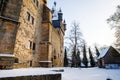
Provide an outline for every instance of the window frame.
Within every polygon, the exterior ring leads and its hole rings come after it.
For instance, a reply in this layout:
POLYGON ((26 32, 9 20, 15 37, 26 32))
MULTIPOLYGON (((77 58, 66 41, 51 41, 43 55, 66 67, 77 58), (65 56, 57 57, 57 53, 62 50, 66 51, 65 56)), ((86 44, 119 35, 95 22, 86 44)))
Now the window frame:
POLYGON ((29 12, 27 12, 26 17, 27 20, 30 21, 30 18, 31 16, 29 12))
POLYGON ((31 16, 31 23, 34 24, 34 18, 35 17, 31 16))

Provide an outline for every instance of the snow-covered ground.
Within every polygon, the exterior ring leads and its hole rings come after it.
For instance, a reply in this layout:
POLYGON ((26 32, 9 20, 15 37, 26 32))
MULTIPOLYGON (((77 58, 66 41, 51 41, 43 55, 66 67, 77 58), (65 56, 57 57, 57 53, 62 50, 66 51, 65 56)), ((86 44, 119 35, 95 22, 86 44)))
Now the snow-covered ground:
POLYGON ((120 80, 120 69, 108 69, 92 68, 24 68, 22 69, 5 70, 0 70, 0 77, 11 77, 20 76, 35 75, 51 74, 61 73, 62 75, 62 80, 106 80, 107 78, 111 78, 113 80, 120 80), (58 70, 60 69, 64 69, 64 72, 54 72, 51 70, 58 70))
POLYGON ((18 69, 6 70, 0 70, 0 78, 9 77, 22 76, 35 75, 39 75, 52 74, 57 74, 49 69, 51 68, 20 68, 22 69, 18 69))
POLYGON ((66 68, 64 73, 62 73, 62 80, 106 80, 107 78, 111 78, 113 80, 120 80, 120 69, 107 69, 93 68, 86 68, 88 69, 84 68, 80 69, 76 68, 77 69, 73 68, 66 68))

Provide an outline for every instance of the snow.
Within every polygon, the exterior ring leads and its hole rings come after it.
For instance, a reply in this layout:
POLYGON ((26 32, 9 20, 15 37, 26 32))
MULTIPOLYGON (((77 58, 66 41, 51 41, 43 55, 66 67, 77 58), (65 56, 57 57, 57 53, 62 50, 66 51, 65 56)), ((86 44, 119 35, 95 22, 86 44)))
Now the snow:
POLYGON ((110 47, 103 49, 97 59, 99 59, 105 56, 110 47))
POLYGON ((58 12, 56 11, 54 11, 52 20, 58 20, 58 12))
POLYGON ((23 68, 21 69, 6 70, 0 70, 0 78, 9 77, 23 76, 34 75, 39 75, 52 74, 57 74, 55 72, 51 71, 46 68, 23 68))
POLYGON ((0 77, 10 77, 21 76, 25 75, 23 76, 30 75, 37 75, 52 74, 57 74, 61 73, 62 75, 62 80, 106 80, 107 78, 111 78, 113 80, 120 80, 120 74, 119 76, 120 72, 120 69, 103 69, 95 67, 96 68, 25 68, 21 69, 5 70, 0 70, 0 77), (52 70, 61 70, 59 69, 64 69, 64 72, 55 72, 52 70))
POLYGON ((0 52, 0 56, 9 57, 14 57, 14 55, 12 54, 1 54, 0 52))
POLYGON ((84 68, 80 69, 81 68, 69 68, 65 69, 65 71, 66 72, 62 73, 62 80, 106 80, 107 78, 111 78, 113 80, 120 80, 120 75, 119 77, 120 71, 120 69, 107 69, 93 68, 86 68, 88 69, 84 68))

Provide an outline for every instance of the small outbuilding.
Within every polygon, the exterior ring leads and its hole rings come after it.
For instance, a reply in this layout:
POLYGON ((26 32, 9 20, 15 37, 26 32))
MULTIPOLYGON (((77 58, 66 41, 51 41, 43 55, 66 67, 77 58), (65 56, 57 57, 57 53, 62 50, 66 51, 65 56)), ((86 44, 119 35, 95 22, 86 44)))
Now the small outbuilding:
POLYGON ((103 68, 115 68, 113 69, 117 68, 120 68, 120 54, 116 49, 111 46, 110 47, 103 49, 97 59, 98 59, 98 67, 103 68))

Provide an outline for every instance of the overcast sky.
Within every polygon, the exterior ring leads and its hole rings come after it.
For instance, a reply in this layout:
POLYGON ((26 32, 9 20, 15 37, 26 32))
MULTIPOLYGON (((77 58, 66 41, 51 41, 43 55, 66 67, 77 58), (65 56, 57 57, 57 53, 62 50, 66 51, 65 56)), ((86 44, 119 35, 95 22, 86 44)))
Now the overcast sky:
POLYGON ((117 5, 120 4, 120 0, 52 0, 48 0, 48 4, 49 8, 52 8, 53 4, 54 1, 58 2, 57 3, 57 7, 58 9, 61 8, 64 14, 64 18, 66 21, 67 25, 67 29, 69 29, 70 26, 73 21, 78 21, 76 22, 80 23, 80 28, 83 34, 83 36, 89 46, 96 44, 94 43, 101 45, 99 46, 107 45, 109 45, 107 46, 112 45, 115 39, 114 38, 114 30, 111 30, 110 26, 107 24, 106 19, 108 19, 110 15, 112 15, 116 10, 117 5))

